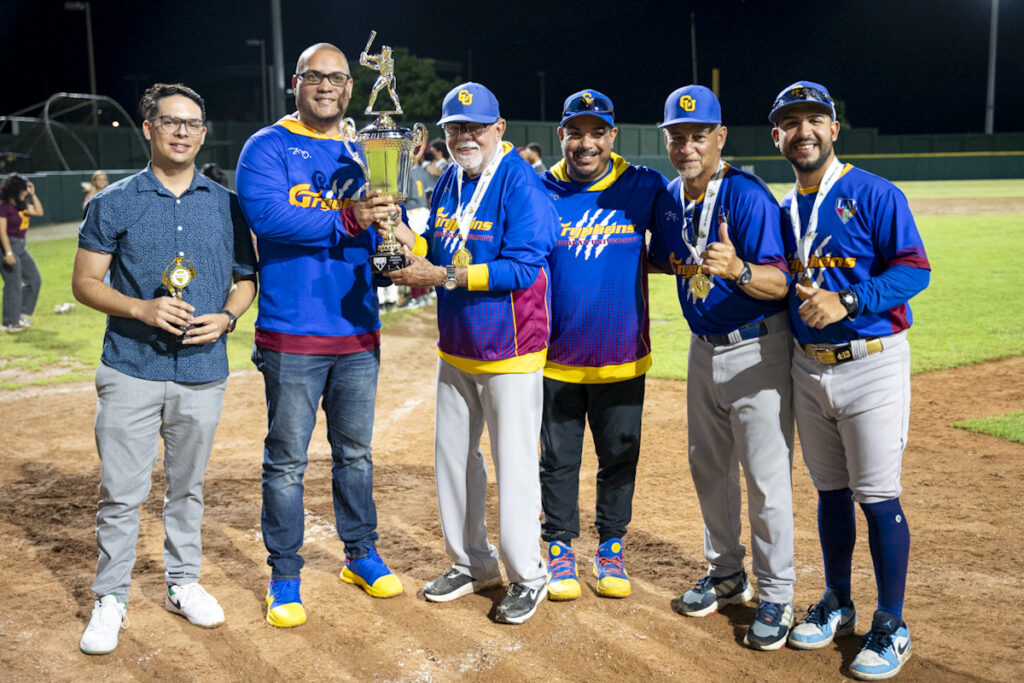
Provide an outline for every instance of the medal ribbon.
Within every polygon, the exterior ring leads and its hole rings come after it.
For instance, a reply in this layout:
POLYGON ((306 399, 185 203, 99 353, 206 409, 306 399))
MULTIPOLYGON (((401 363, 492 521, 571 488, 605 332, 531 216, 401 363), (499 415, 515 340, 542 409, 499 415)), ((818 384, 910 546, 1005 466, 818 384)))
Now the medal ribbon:
MULTIPOLYGON (((693 216, 697 199, 692 200, 685 204, 684 213, 683 240, 697 265, 703 264, 700 255, 705 249, 710 232, 711 222, 714 212, 714 207, 719 188, 726 173, 729 169, 729 165, 720 160, 717 170, 710 180, 704 194, 702 213, 699 223, 699 231, 694 242, 687 238, 687 230, 692 228, 693 216)), ((684 202, 686 201, 684 184, 680 183, 680 190, 684 202)))
POLYGON ((809 276, 809 269, 808 265, 814 240, 816 236, 816 227, 818 219, 818 211, 825 197, 842 174, 844 164, 834 157, 819 187, 809 218, 806 233, 801 237, 802 228, 800 220, 797 196, 800 187, 796 184, 788 194, 791 199, 789 210, 790 218, 795 240, 797 255, 804 267, 804 274, 809 276))
POLYGON ((506 152, 500 145, 493 158, 482 172, 477 185, 469 202, 463 207, 461 201, 461 194, 464 174, 464 170, 460 165, 457 170, 457 207, 453 217, 459 228, 461 246, 465 247, 467 241, 469 230, 475 219, 475 216, 494 177, 496 169, 506 152))

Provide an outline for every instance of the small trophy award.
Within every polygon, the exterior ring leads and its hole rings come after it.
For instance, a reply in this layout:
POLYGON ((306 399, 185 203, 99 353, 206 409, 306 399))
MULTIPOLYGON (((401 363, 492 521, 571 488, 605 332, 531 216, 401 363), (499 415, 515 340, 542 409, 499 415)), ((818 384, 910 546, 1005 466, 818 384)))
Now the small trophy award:
MULTIPOLYGON (((182 256, 176 256, 168 265, 163 272, 161 280, 171 296, 179 300, 183 299, 182 293, 184 289, 191 281, 197 277, 195 268, 193 264, 182 256)), ((191 328, 191 325, 182 330, 186 331, 191 328)), ((185 340, 184 335, 179 340, 185 340)))
MULTIPOLYGON (((347 147, 349 143, 355 144, 365 159, 365 163, 349 148, 350 153, 362 168, 370 191, 381 190, 400 204, 407 198, 413 152, 420 145, 426 143, 427 131, 423 123, 416 123, 412 129, 398 127, 391 116, 403 113, 395 88, 394 62, 390 46, 383 46, 380 55, 368 54, 377 31, 372 31, 365 49, 360 56, 360 64, 381 72, 372 90, 365 113, 377 115, 376 121, 358 132, 353 120, 346 118, 342 126, 342 136, 347 147), (373 109, 378 95, 385 87, 393 101, 394 109, 381 111, 373 109)), ((370 260, 372 271, 379 274, 401 269, 408 265, 401 245, 395 238, 393 232, 397 215, 392 215, 385 223, 387 234, 370 260)))

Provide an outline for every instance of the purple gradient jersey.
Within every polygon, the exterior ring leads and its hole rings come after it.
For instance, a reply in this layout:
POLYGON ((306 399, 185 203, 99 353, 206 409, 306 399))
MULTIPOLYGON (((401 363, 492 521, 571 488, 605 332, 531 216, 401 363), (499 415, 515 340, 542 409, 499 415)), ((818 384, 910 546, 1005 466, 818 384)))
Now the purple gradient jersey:
MULTIPOLYGON (((801 320, 798 311, 801 301, 794 291, 790 292, 789 303, 794 336, 801 343, 842 343, 852 339, 885 336, 897 333, 912 326, 912 317, 907 298, 889 290, 906 278, 887 282, 876 277, 895 266, 931 270, 923 243, 904 194, 889 181, 848 164, 821 204, 817 221, 816 236, 811 246, 810 273, 818 287, 831 291, 853 289, 863 302, 877 300, 900 301, 890 308, 878 311, 863 310, 852 320, 844 319, 819 330, 810 328, 801 320)), ((792 190, 783 200, 783 234, 791 272, 797 280, 805 269, 795 251, 795 239, 789 216, 789 207, 794 194, 792 190)), ((796 194, 801 223, 806 227, 817 192, 814 186, 796 194)))

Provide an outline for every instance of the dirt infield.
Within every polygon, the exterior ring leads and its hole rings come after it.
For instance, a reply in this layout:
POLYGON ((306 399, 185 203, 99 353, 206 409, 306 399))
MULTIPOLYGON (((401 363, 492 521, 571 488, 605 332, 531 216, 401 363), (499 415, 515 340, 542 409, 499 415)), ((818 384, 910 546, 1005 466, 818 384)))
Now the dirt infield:
MULTIPOLYGON (((307 526, 303 596, 311 618, 298 629, 277 630, 265 624, 263 598, 269 573, 259 532, 261 443, 265 428, 261 376, 249 369, 232 376, 206 487, 203 583, 225 606, 227 625, 209 632, 163 610, 161 495, 164 478, 157 467, 149 502, 144 506, 128 627, 113 655, 92 658, 78 653, 77 644, 91 609, 96 550, 92 533, 99 473, 92 432, 95 392, 89 383, 0 394, 0 409, 6 415, 0 473, 0 531, 7 575, 0 596, 0 655, 4 680, 240 680, 246 679, 467 680, 842 680, 860 639, 846 639, 820 652, 752 652, 740 644, 754 605, 736 606, 706 619, 687 619, 672 612, 668 603, 704 571, 700 514, 685 460, 685 390, 681 382, 649 380, 644 439, 633 521, 626 539, 627 564, 634 582, 634 596, 620 601, 599 598, 587 571, 583 598, 571 603, 545 603, 531 621, 517 628, 492 622, 501 590, 438 605, 416 597, 419 587, 446 567, 436 508, 431 455, 435 332, 432 315, 425 314, 387 329, 374 446, 382 554, 403 581, 405 595, 378 601, 337 579, 344 553, 333 531, 328 449, 320 419, 306 477, 307 526)), ((903 502, 913 533, 906 614, 914 639, 914 654, 899 680, 1021 679, 1024 671, 1017 606, 1024 602, 1024 521, 1019 502, 1024 476, 1024 446, 951 428, 953 420, 999 414, 1024 406, 1024 356, 915 377, 910 445, 905 456, 903 502)), ((815 526, 815 498, 799 456, 794 466, 798 613, 821 593, 822 575, 815 526)), ((861 609, 860 634, 869 622, 875 595, 863 522, 855 558, 854 594, 861 609)), ((576 547, 583 558, 593 553, 594 456, 588 445, 581 492, 585 532, 576 547)), ((497 502, 492 484, 491 519, 497 502)))

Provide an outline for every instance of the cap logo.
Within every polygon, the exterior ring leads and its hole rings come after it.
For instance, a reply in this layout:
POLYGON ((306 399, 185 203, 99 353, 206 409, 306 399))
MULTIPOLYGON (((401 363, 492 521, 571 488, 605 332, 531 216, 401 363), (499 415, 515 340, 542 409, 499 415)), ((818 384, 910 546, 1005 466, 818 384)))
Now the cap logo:
POLYGON ((680 99, 680 106, 683 111, 689 112, 693 112, 696 107, 696 100, 689 95, 683 95, 680 99))
POLYGON ((584 92, 581 97, 584 104, 588 108, 592 106, 594 99, 592 94, 588 92, 584 92))
POLYGON ((808 97, 807 89, 804 87, 798 87, 790 91, 789 95, 791 99, 796 100, 800 100, 807 99, 808 97))
POLYGON ((467 106, 472 105, 473 99, 473 94, 466 89, 462 89, 457 93, 458 100, 462 105, 467 106))

